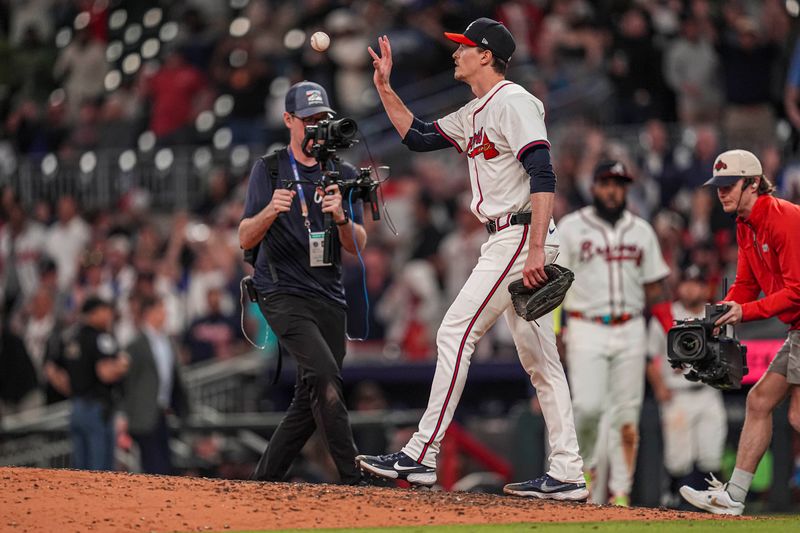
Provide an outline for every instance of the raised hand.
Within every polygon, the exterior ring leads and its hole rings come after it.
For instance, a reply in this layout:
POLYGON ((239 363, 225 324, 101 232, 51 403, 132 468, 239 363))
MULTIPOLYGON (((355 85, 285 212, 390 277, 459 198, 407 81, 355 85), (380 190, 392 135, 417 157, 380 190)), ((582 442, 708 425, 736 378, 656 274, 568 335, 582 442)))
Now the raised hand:
POLYGON ((388 37, 385 35, 378 38, 378 42, 380 51, 380 56, 375 52, 371 46, 368 47, 368 51, 373 59, 373 66, 375 69, 373 77, 373 82, 378 89, 389 85, 389 80, 392 67, 392 59, 391 46, 388 37))

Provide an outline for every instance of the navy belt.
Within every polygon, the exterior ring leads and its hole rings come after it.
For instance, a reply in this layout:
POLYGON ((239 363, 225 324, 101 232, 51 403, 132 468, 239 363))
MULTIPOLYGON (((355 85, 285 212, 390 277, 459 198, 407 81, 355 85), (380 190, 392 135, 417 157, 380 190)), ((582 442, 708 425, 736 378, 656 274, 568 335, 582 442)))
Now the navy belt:
POLYGON ((485 224, 487 231, 490 235, 502 230, 512 225, 521 225, 530 224, 531 220, 531 212, 518 212, 520 213, 515 213, 501 217, 495 220, 491 220, 485 224))

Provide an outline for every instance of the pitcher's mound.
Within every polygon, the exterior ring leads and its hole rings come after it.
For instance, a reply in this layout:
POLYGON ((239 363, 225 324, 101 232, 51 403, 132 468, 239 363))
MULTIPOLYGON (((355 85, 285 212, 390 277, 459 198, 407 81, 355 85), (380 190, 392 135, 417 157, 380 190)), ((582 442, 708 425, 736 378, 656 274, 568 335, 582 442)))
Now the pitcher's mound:
POLYGON ((325 485, 247 482, 195 478, 19 468, 0 468, 0 531, 133 531, 264 530, 271 529, 371 527, 452 524, 631 520, 670 520, 711 517, 707 515, 638 508, 627 508, 561 503, 482 494, 325 485))

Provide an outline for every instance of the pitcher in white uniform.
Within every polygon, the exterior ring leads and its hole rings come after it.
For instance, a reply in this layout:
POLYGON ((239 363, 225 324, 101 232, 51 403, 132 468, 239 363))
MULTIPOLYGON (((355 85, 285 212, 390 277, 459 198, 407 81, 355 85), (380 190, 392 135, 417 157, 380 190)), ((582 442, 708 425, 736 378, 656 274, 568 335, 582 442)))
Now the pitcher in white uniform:
POLYGON ((645 304, 666 303, 663 280, 670 272, 662 256, 656 235, 650 224, 625 208, 626 191, 632 180, 622 162, 610 161, 599 164, 595 171, 592 189, 594 204, 563 217, 558 226, 561 242, 559 263, 575 272, 575 280, 563 303, 567 316, 565 339, 568 366, 578 438, 585 463, 593 467, 598 460, 597 451, 607 452, 610 468, 609 487, 613 504, 628 505, 638 447, 638 423, 644 388, 646 353, 646 333, 643 313, 645 304), (607 442, 598 442, 598 436, 607 436, 607 442), (608 431, 600 431, 601 425, 608 423, 608 431))
POLYGON ((436 456, 462 393, 475 344, 502 315, 511 329, 520 360, 537 391, 547 425, 550 452, 548 473, 537 479, 505 486, 505 493, 560 500, 585 500, 588 494, 583 477, 583 465, 578 448, 567 381, 556 347, 552 315, 542 317, 537 323, 525 321, 515 314, 507 287, 512 280, 523 278, 530 288, 545 282, 544 265, 554 261, 558 252, 558 238, 551 218, 555 187, 542 103, 520 86, 505 79, 505 68, 515 49, 514 39, 503 24, 483 17, 471 23, 463 34, 445 33, 446 37, 460 44, 454 54, 455 78, 469 84, 476 98, 458 110, 430 124, 414 117, 389 85, 392 62, 390 41, 385 36, 379 39, 380 55, 369 48, 375 69, 374 82, 388 116, 410 150, 425 151, 452 147, 467 154, 472 192, 471 211, 486 225, 490 236, 473 271, 444 318, 437 335, 438 356, 428 406, 413 437, 400 452, 379 456, 358 456, 357 461, 366 472, 392 479, 404 479, 414 484, 430 485, 436 482, 436 456))

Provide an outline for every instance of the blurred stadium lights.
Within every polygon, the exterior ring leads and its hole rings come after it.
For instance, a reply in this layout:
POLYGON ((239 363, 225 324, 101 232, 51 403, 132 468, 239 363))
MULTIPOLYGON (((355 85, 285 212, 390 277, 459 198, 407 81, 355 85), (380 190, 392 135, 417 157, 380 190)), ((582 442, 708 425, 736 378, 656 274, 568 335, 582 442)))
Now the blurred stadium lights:
POLYGON ((776 130, 776 135, 779 141, 784 143, 789 141, 792 133, 792 128, 790 123, 787 120, 781 119, 777 121, 776 130))
POLYGON ((11 143, 3 142, 0 145, 0 175, 11 176, 17 169, 17 155, 15 149, 11 143))
POLYGON ((800 14, 800 3, 796 0, 786 0, 785 4, 785 8, 789 15, 793 17, 798 17, 800 14))
POLYGON ((128 75, 131 75, 138 71, 141 66, 141 58, 138 53, 134 53, 127 55, 123 62, 122 67, 123 72, 128 75))
POLYGON ((174 22, 168 22, 161 27, 159 31, 159 39, 164 42, 169 42, 177 37, 179 29, 178 24, 174 22))
POLYGON ((117 40, 118 41, 113 41, 107 46, 106 51, 106 58, 109 63, 112 63, 116 61, 121 57, 124 50, 124 46, 122 42, 117 40))
POLYGON ((136 154, 133 149, 128 149, 121 153, 118 160, 118 164, 121 171, 126 172, 130 172, 135 166, 137 162, 136 154))
POLYGON ((156 38, 148 38, 143 44, 141 48, 141 56, 145 59, 150 59, 154 57, 159 53, 160 47, 160 41, 156 38))
POLYGON ((214 113, 219 117, 226 117, 232 112, 234 104, 234 100, 232 96, 227 94, 223 94, 218 97, 215 101, 213 108, 214 108, 214 113))
POLYGON ((229 56, 229 61, 230 65, 234 68, 239 68, 243 66, 247 63, 248 55, 247 51, 241 48, 237 48, 232 51, 229 56))
POLYGON ((195 126, 198 132, 207 132, 214 126, 215 120, 214 114, 210 111, 206 110, 199 113, 195 121, 195 126))
POLYGON ((306 33, 302 30, 297 28, 293 28, 287 32, 284 38, 284 45, 287 49, 294 50, 301 48, 305 42, 306 38, 306 33))
POLYGON ((290 81, 287 77, 283 76, 279 76, 272 81, 270 85, 270 93, 272 97, 279 98, 283 98, 289 90, 290 86, 290 81))
POLYGON ((212 153, 210 149, 206 147, 201 147, 196 149, 192 157, 193 163, 196 169, 203 171, 207 170, 211 166, 212 158, 212 153))
POLYGON ((212 141, 215 148, 219 150, 223 150, 229 147, 232 141, 232 131, 228 127, 223 127, 218 130, 214 133, 212 141))
POLYGON ((120 85, 122 80, 122 76, 119 70, 112 70, 107 73, 104 80, 104 84, 106 91, 111 92, 115 91, 120 85))
POLYGON ((72 38, 72 30, 68 27, 64 27, 57 32, 55 36, 55 43, 58 48, 63 48, 67 46, 70 42, 72 38))
POLYGON ((86 11, 82 11, 75 17, 74 22, 74 27, 76 31, 79 31, 86 28, 90 21, 91 17, 90 13, 86 11))
POLYGON ((229 29, 230 35, 234 37, 242 37, 247 34, 251 27, 250 20, 245 17, 238 17, 231 22, 229 29))
POLYGON ((58 160, 54 153, 49 153, 42 159, 41 166, 41 170, 45 176, 52 176, 58 169, 58 160))
POLYGON ((127 12, 123 9, 119 9, 114 11, 111 15, 109 19, 109 29, 113 30, 117 30, 123 27, 127 20, 127 12))
POLYGON ((133 23, 127 27, 124 33, 124 41, 128 44, 133 44, 139 41, 142 35, 142 29, 141 25, 137 23, 133 23))
POLYGON ((241 9, 247 6, 249 2, 249 0, 230 0, 229 4, 232 9, 241 9))
POLYGON ((249 162, 250 156, 250 151, 248 147, 244 145, 237 145, 231 152, 230 159, 231 163, 235 170, 239 170, 247 166, 249 162))
POLYGON ((51 106, 56 106, 60 105, 65 102, 66 98, 66 91, 62 88, 57 88, 51 92, 49 98, 49 102, 51 106))
POLYGON ((155 160, 155 165, 158 170, 162 172, 168 171, 172 165, 174 161, 174 155, 173 151, 169 148, 162 148, 156 153, 155 160))
POLYGON ((151 151, 154 147, 156 142, 156 138, 153 132, 148 130, 144 132, 139 136, 138 141, 138 147, 140 152, 145 153, 151 151))
POLYGON ((155 7, 148 10, 144 15, 143 19, 143 23, 144 27, 148 28, 152 28, 157 26, 161 21, 163 17, 163 12, 161 8, 155 7))
POLYGON ((80 158, 79 165, 80 171, 84 174, 88 174, 92 173, 95 169, 97 165, 97 158, 96 154, 92 151, 85 152, 80 158))

